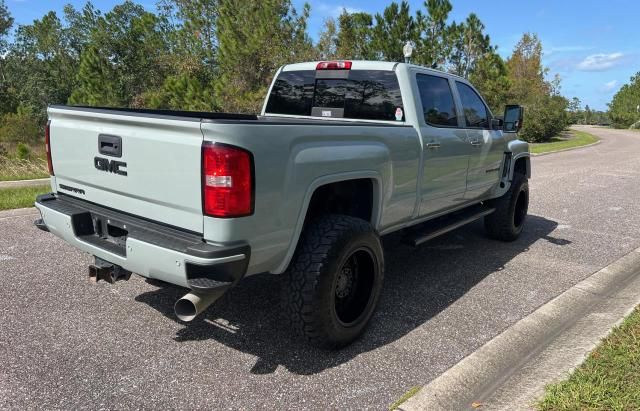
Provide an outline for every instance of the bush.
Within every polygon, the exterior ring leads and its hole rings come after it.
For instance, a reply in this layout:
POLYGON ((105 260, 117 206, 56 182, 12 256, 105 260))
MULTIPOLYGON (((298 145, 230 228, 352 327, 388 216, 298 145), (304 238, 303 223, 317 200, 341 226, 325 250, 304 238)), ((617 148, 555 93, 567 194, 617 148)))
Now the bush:
POLYGON ((31 155, 31 151, 30 147, 25 144, 21 142, 17 144, 16 151, 16 157, 21 160, 26 160, 30 159, 31 155))
POLYGON ((41 138, 40 128, 35 117, 32 113, 19 111, 18 113, 6 113, 0 120, 0 142, 20 143, 29 144, 38 143, 41 138))
POLYGON ((525 116, 523 126, 520 135, 524 140, 533 143, 547 142, 563 130, 569 125, 569 118, 566 112, 567 104, 567 100, 560 96, 543 96, 531 104, 525 106, 525 116))
POLYGON ((144 105, 155 108, 181 110, 202 111, 211 111, 216 109, 214 98, 214 90, 212 85, 202 81, 199 79, 186 74, 184 75, 167 77, 160 89, 155 91, 150 91, 144 94, 143 99, 144 105))

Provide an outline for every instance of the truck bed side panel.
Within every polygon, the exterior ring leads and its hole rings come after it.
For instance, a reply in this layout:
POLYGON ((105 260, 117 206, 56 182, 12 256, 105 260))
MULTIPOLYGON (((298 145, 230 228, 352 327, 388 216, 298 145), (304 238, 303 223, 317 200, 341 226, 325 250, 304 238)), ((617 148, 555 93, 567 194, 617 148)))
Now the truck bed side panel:
POLYGON ((336 125, 326 122, 293 122, 263 120, 252 124, 204 122, 202 128, 205 140, 232 144, 248 149, 255 154, 256 195, 254 216, 235 219, 219 219, 206 217, 204 223, 204 237, 212 241, 235 241, 250 238, 252 253, 249 274, 265 271, 282 272, 296 245, 308 203, 315 188, 328 182, 357 178, 370 178, 374 179, 374 228, 380 229, 411 218, 416 204, 417 173, 420 153, 420 147, 417 132, 410 126, 382 126, 374 124, 360 124, 356 126, 336 125))

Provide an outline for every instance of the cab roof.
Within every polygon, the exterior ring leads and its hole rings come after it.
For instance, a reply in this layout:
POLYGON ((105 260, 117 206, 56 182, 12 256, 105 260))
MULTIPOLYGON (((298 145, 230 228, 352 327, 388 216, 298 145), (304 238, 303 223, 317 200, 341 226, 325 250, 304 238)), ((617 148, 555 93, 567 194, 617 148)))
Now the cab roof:
MULTIPOLYGON (((326 61, 351 61, 352 63, 351 70, 370 70, 393 71, 399 66, 403 66, 409 69, 417 69, 423 71, 432 72, 441 76, 447 76, 467 82, 467 80, 455 74, 427 67, 409 63, 381 61, 359 60, 323 60, 326 61)), ((321 61, 313 61, 309 62, 305 62, 289 64, 283 66, 281 71, 291 71, 314 70, 321 61)))
MULTIPOLYGON (((345 60, 352 62, 351 70, 373 70, 392 71, 400 63, 396 62, 376 61, 354 60, 345 60)), ((316 70, 317 65, 322 61, 315 61, 311 62, 306 62, 283 65, 282 71, 316 70)))

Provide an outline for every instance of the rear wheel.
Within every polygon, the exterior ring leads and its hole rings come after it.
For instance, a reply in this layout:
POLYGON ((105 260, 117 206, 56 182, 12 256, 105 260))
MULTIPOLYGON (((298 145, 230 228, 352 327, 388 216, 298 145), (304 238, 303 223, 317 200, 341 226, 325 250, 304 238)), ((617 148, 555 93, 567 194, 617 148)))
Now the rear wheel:
POLYGON ((384 264, 381 243, 370 224, 363 220, 347 216, 337 215, 324 215, 309 225, 302 235, 299 246, 287 272, 283 298, 285 308, 291 327, 295 333, 304 337, 314 345, 325 348, 339 348, 352 342, 363 332, 373 313, 382 287, 384 264))
POLYGON ((507 192, 501 197, 493 201, 493 205, 497 210, 484 218, 485 228, 488 235, 492 238, 503 241, 513 241, 518 238, 523 229, 528 210, 529 196, 528 182, 526 176, 520 173, 515 173, 511 186, 507 192))

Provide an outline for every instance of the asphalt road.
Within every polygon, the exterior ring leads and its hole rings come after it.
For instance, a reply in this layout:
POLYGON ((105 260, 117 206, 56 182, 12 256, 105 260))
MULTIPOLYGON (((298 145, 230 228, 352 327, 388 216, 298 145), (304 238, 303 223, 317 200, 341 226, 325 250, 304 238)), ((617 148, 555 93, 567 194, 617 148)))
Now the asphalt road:
POLYGON ((383 409, 413 386, 425 384, 505 329, 569 287, 640 245, 640 133, 593 128, 588 130, 602 138, 601 145, 534 158, 529 221, 520 240, 506 244, 485 239, 481 223, 470 225, 415 249, 400 244, 395 237, 385 239, 387 266, 384 289, 377 313, 364 337, 349 347, 337 352, 320 351, 292 340, 279 319, 279 277, 265 275, 249 278, 213 305, 202 317, 188 325, 176 321, 171 307, 184 290, 150 283, 139 277, 115 285, 87 283, 85 269, 91 258, 32 226, 33 210, 0 213, 0 409, 130 409, 134 408, 205 409, 298 409, 302 408, 383 409))

